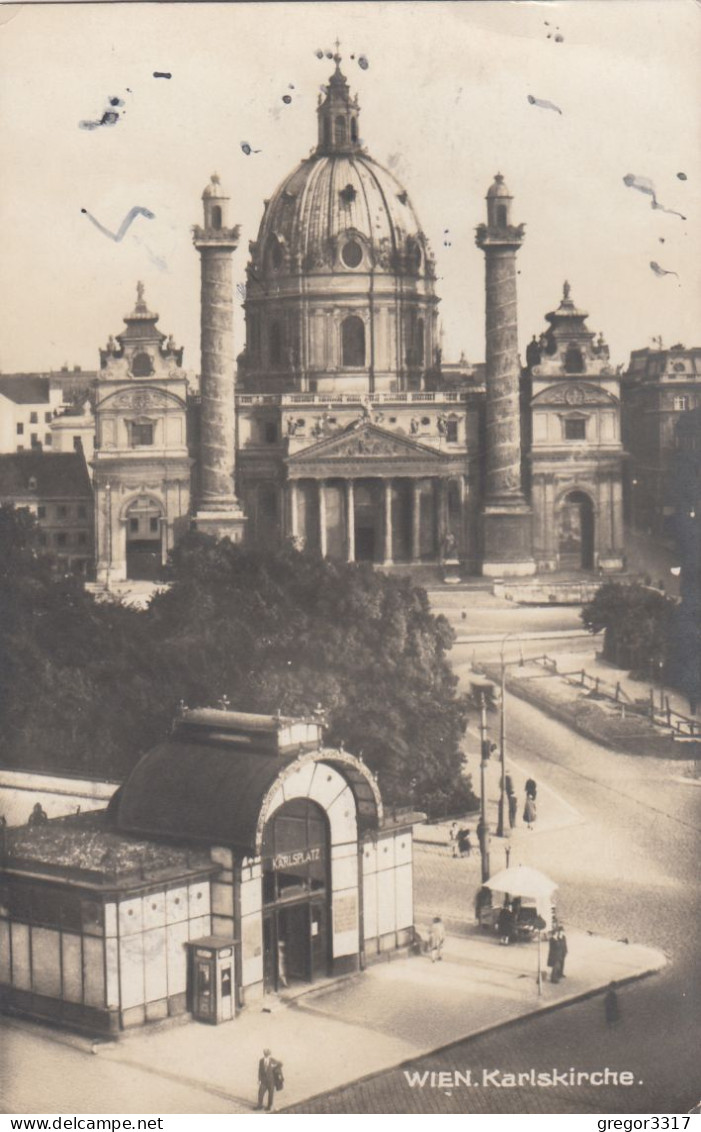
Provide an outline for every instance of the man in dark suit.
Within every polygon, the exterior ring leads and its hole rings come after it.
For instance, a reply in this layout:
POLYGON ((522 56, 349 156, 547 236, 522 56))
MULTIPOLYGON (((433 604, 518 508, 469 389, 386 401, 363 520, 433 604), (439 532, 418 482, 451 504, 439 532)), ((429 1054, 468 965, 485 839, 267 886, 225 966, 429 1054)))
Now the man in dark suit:
POLYGON ((266 1048, 263 1052, 263 1057, 259 1060, 258 1071, 258 1078, 259 1084, 257 1110, 263 1109, 263 1100, 266 1094, 268 1098, 266 1109, 270 1112, 273 1106, 276 1083, 276 1070, 281 1068, 281 1064, 272 1057, 270 1049, 266 1048))

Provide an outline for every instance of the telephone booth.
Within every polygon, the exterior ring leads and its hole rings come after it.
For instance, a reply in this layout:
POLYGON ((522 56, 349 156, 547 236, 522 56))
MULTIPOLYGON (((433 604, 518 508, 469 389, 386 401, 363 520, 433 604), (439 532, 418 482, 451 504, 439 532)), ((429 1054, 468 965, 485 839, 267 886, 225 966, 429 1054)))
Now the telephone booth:
POLYGON ((212 1024, 217 1024, 233 1019, 238 1009, 235 1001, 237 946, 237 940, 209 936, 188 941, 189 957, 188 971, 189 987, 189 1009, 196 1020, 212 1024))

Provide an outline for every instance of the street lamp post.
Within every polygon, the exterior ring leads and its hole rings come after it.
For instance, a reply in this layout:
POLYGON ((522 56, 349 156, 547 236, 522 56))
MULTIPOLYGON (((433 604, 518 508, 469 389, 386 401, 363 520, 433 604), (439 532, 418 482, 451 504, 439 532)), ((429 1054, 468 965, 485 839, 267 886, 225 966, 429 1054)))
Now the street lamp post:
MULTIPOLYGON (((505 649, 506 643, 513 635, 507 633, 502 640, 500 657, 501 665, 501 699, 500 722, 500 794, 498 808, 497 837, 509 837, 510 831, 506 811, 507 806, 506 795, 506 771, 505 767, 506 753, 506 672, 505 649)), ((523 652, 521 647, 520 659, 519 663, 523 665, 523 652)))
POLYGON ((486 778, 485 774, 490 752, 489 741, 487 735, 486 700, 483 692, 480 697, 480 786, 481 790, 480 807, 480 819, 478 830, 481 858, 481 873, 483 885, 489 878, 490 872, 489 852, 490 848, 490 837, 486 806, 486 778))

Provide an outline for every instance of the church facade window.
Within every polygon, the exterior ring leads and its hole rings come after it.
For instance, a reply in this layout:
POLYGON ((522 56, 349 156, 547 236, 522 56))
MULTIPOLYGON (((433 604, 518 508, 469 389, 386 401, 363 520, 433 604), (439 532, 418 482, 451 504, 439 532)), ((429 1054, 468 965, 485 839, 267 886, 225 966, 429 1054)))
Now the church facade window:
POLYGON ((564 368, 566 373, 580 373, 584 371, 584 361, 581 351, 578 346, 571 344, 567 349, 565 356, 564 368))
POLYGON ((347 127, 345 118, 340 115, 336 117, 334 125, 334 136, 335 144, 341 146, 346 144, 347 138, 347 127))
POLYGON ((144 352, 140 352, 134 355, 131 365, 131 371, 134 377, 144 377, 151 376, 153 372, 152 362, 150 356, 144 352))
POLYGON ((131 443, 132 447, 152 446, 154 442, 154 426, 152 422, 131 422, 131 443))
POLYGON ((363 256, 363 251, 360 243, 356 240, 349 240, 344 245, 341 253, 343 262, 348 268, 355 268, 361 263, 363 256))
POLYGON ((570 440, 582 440, 586 439, 586 418, 582 417, 572 417, 564 419, 564 425, 565 439, 570 440))
POLYGON ((349 316, 342 322, 342 366, 347 367, 361 367, 365 365, 365 327, 362 319, 356 316, 349 316))

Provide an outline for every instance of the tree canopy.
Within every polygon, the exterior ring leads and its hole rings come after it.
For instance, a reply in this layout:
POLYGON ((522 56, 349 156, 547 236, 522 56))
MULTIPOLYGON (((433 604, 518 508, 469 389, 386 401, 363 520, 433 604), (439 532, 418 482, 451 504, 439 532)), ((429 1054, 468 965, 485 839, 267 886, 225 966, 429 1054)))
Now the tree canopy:
POLYGON ((31 519, 4 507, 0 511, 0 643, 5 659, 0 666, 0 706, 6 722, 3 762, 15 765, 123 778, 145 750, 166 736, 179 705, 212 706, 225 699, 236 710, 289 714, 326 713, 327 741, 361 755, 377 775, 387 803, 417 805, 434 813, 458 811, 475 801, 462 772, 461 741, 467 708, 447 659, 453 636, 446 619, 432 615, 426 594, 405 579, 386 576, 365 565, 335 564, 288 547, 276 553, 244 548, 197 533, 188 534, 172 555, 170 587, 154 597, 146 611, 93 600, 75 579, 57 577, 34 550, 31 519))
POLYGON ((636 668, 648 674, 660 665, 667 665, 670 658, 673 616, 676 605, 673 600, 654 588, 636 583, 608 582, 598 590, 593 600, 583 607, 581 617, 586 627, 593 633, 604 631, 604 655, 618 665, 636 668))

